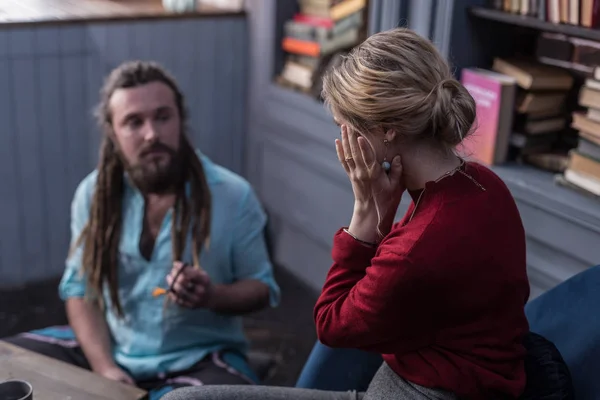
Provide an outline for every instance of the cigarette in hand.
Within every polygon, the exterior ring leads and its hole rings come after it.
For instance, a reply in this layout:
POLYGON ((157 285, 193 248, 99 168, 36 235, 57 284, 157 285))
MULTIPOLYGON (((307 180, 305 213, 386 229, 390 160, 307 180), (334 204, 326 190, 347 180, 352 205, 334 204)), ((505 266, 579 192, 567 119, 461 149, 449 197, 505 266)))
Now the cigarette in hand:
POLYGON ((153 297, 157 297, 163 295, 164 295, 167 293, 167 289, 162 288, 158 287, 157 287, 152 291, 152 295, 153 297))

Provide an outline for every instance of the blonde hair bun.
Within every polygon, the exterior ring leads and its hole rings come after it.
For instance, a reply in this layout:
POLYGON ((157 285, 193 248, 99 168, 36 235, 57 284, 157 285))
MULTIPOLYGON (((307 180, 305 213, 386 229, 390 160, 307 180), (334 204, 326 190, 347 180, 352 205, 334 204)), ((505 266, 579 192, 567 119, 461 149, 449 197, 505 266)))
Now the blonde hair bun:
POLYGON ((406 28, 397 28, 372 35, 347 55, 339 65, 328 71, 323 78, 323 97, 333 112, 355 128, 363 131, 378 128, 395 130, 401 137, 418 140, 432 137, 447 146, 453 147, 461 143, 471 132, 476 115, 474 100, 467 90, 454 78, 446 61, 431 42, 406 28))

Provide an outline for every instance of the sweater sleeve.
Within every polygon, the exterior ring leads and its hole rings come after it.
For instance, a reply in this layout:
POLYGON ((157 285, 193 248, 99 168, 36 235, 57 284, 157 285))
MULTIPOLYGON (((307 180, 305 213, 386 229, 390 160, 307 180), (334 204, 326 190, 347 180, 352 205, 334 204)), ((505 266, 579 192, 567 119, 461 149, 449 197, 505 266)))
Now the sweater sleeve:
POLYGON ((361 245, 346 234, 339 232, 335 236, 332 254, 334 263, 329 272, 321 294, 315 307, 314 314, 319 340, 329 347, 354 348, 386 354, 412 351, 430 343, 435 318, 432 305, 434 296, 423 289, 432 286, 426 284, 424 275, 417 266, 413 265, 408 255, 403 256, 391 250, 389 245, 382 244, 376 252, 361 245), (367 249, 373 253, 367 255, 367 249))

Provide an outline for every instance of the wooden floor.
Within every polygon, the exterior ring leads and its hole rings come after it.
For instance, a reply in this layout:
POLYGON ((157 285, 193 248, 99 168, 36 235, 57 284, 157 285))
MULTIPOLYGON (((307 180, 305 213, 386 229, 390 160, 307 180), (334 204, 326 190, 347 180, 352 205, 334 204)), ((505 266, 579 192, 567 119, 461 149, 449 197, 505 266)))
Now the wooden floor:
POLYGON ((164 9, 161 0, 0 0, 0 24, 7 24, 21 23, 25 24, 38 23, 54 23, 78 21, 87 21, 120 19, 157 18, 208 15, 212 16, 238 14, 240 13, 207 6, 199 6, 197 12, 184 14, 175 14, 164 9))

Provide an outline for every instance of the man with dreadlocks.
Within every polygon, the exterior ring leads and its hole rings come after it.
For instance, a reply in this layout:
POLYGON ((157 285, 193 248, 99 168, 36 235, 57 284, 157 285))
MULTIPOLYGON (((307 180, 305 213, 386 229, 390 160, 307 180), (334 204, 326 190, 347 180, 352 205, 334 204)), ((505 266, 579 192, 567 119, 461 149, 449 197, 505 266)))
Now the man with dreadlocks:
POLYGON ((73 198, 71 219, 72 247, 58 292, 65 301, 70 327, 52 328, 31 332, 9 339, 12 343, 91 370, 110 379, 137 385, 147 389, 202 384, 251 383, 256 380, 245 361, 246 342, 240 315, 278 304, 279 289, 273 278, 263 234, 266 217, 250 185, 242 178, 215 164, 191 146, 185 131, 187 118, 183 95, 172 78, 157 64, 136 61, 124 63, 109 75, 102 90, 97 116, 104 135, 98 168, 81 182, 73 198))

